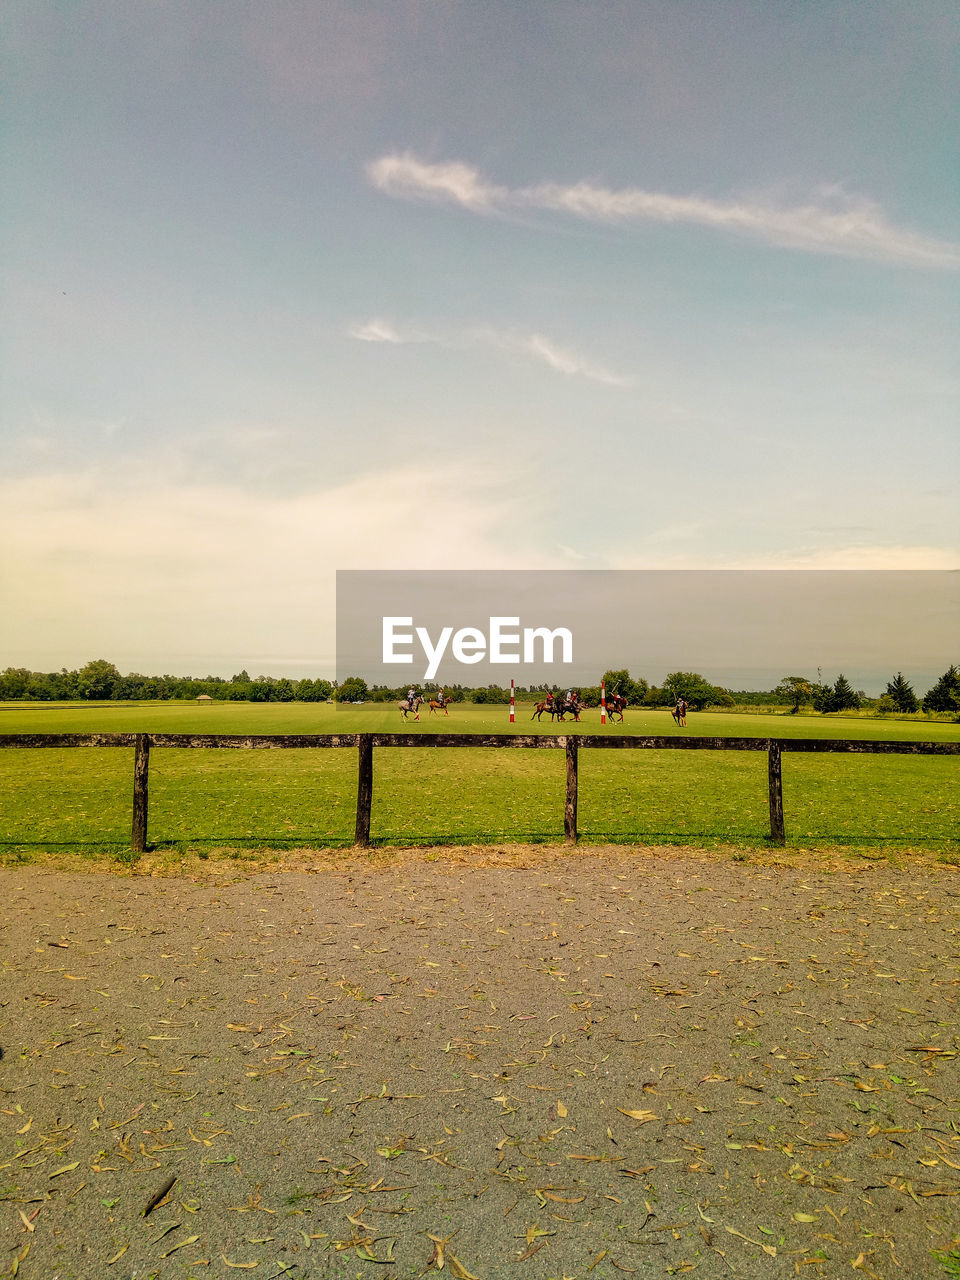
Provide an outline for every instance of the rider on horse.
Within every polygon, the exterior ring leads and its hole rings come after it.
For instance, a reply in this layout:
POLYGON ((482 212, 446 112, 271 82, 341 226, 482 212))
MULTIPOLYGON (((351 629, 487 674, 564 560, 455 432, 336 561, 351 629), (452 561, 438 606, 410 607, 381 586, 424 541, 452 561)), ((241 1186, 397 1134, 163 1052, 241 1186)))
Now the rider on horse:
POLYGON ((437 693, 436 700, 440 708, 445 708, 446 704, 444 689, 441 687, 437 693))
POLYGON ((407 704, 411 712, 414 710, 414 704, 416 697, 416 686, 411 686, 408 690, 406 697, 407 704))

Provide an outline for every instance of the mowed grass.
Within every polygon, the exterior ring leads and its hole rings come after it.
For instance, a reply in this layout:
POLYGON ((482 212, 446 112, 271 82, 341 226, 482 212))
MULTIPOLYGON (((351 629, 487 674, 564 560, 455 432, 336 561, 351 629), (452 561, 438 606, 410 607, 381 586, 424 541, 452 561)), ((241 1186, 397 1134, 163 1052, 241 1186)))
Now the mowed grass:
MULTIPOLYGON (((280 848, 351 844, 354 832, 357 754, 351 749, 264 751, 155 749, 151 752, 149 842, 167 849, 280 848)), ((372 836, 382 843, 549 841, 562 836, 565 768, 563 751, 392 748, 376 750, 372 836)), ((764 844, 768 828, 765 752, 589 751, 580 753, 579 829, 584 839, 647 842, 764 844)), ((790 844, 876 844, 954 852, 960 842, 960 758, 783 754, 786 833, 790 844)), ((131 749, 0 750, 0 848, 8 861, 41 850, 121 853, 130 846, 132 758, 131 749)), ((394 704, 336 707, 323 704, 104 704, 0 704, 0 733, 121 732, 309 733, 398 731, 403 725, 394 704)), ((959 741, 960 726, 935 722, 691 713, 686 730, 677 729, 667 711, 628 712, 625 723, 600 727, 598 711, 587 712, 580 726, 530 723, 530 705, 518 704, 516 725, 509 726, 507 708, 455 704, 449 717, 423 715, 405 726, 409 732, 523 733, 606 732, 671 736, 798 737, 959 741)))

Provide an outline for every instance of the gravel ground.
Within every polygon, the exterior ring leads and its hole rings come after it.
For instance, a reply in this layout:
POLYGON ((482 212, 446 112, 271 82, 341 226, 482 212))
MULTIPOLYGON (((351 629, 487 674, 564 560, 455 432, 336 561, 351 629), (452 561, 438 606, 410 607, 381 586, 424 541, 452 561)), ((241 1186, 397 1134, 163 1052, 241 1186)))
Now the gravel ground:
POLYGON ((941 1277, 960 1274, 959 871, 919 864, 754 865, 679 851, 583 849, 389 854, 245 873, 234 863, 196 863, 196 875, 79 873, 30 867, 0 869, 0 1273, 53 1280, 146 1277, 413 1277, 437 1270, 482 1280, 684 1275, 707 1277, 941 1277), (173 1190, 143 1216, 172 1177, 173 1190))

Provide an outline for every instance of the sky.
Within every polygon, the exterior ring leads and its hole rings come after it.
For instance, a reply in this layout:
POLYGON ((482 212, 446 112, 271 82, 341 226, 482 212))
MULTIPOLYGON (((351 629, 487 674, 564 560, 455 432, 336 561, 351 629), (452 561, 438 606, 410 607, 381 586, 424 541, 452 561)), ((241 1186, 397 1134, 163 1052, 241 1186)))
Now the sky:
MULTIPOLYGON (((952 0, 824 1, 815 5, 584 0, 388 0, 304 2, 11 0, 3 9, 0 372, 0 664, 51 670, 105 656, 125 672, 333 674, 335 571, 349 569, 954 569, 960 567, 958 83, 960 12, 952 0)), ((911 667, 909 619, 890 616, 903 635, 903 672, 911 667)), ((704 618, 701 669, 709 676, 712 635, 704 618)))

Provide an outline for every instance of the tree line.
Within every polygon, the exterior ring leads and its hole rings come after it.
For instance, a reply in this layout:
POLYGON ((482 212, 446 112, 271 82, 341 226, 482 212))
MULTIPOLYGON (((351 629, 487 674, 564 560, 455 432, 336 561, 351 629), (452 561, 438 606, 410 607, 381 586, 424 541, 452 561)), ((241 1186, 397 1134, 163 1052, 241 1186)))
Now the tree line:
MULTIPOLYGON (((269 702, 387 702, 404 698, 408 687, 370 686, 356 675, 339 682, 322 679, 293 679, 264 676, 252 677, 244 670, 228 679, 212 675, 203 677, 122 675, 112 662, 97 658, 76 670, 45 673, 9 667, 0 674, 0 700, 51 701, 121 701, 195 699, 205 695, 216 701, 269 702)), ((624 696, 630 706, 654 708, 674 705, 681 696, 693 710, 739 706, 783 706, 795 715, 808 705, 821 714, 865 707, 883 713, 960 712, 960 669, 952 664, 921 699, 900 671, 892 676, 880 698, 869 698, 841 673, 833 684, 797 675, 785 676, 774 689, 765 691, 731 690, 712 684, 699 673, 678 671, 668 674, 660 686, 632 677, 627 669, 608 670, 603 677, 607 693, 624 696)), ((456 684, 445 689, 448 700, 502 705, 509 702, 509 689, 496 685, 473 687, 456 684)), ((544 684, 515 690, 517 701, 529 703, 563 691, 564 686, 544 684)), ((601 685, 578 689, 587 707, 600 706, 601 685)), ((439 690, 436 682, 419 686, 427 697, 439 690)))
POLYGON ((104 659, 96 659, 75 670, 64 669, 53 673, 36 673, 23 668, 8 668, 0 674, 0 700, 56 701, 101 700, 123 701, 193 699, 205 695, 218 701, 280 702, 325 702, 330 698, 334 687, 331 681, 320 679, 294 680, 264 676, 252 677, 244 670, 227 679, 211 675, 200 678, 169 675, 147 676, 135 673, 122 676, 114 664, 104 659))

